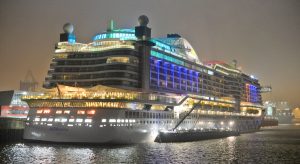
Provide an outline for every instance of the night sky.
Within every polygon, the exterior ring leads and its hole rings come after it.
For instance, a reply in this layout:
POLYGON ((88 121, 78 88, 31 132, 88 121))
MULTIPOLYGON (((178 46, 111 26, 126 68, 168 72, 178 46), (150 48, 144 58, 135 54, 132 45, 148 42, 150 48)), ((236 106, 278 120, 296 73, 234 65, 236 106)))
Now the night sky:
POLYGON ((197 52, 201 61, 216 59, 230 62, 235 58, 243 71, 260 79, 261 85, 272 85, 273 91, 264 97, 275 101, 286 100, 293 106, 300 106, 300 0, 294 0, 165 0, 111 0, 107 1, 95 0, 51 0, 47 1, 35 0, 0 0, 0 90, 18 89, 20 80, 24 79, 28 70, 32 70, 37 81, 41 84, 48 71, 55 44, 59 39, 59 35, 62 31, 63 23, 70 22, 74 24, 77 37, 79 42, 90 42, 92 37, 97 33, 106 30, 107 22, 111 19, 115 19, 117 27, 129 28, 137 25, 138 15, 145 14, 150 18, 150 25, 154 37, 164 36, 168 33, 178 33, 189 41, 197 52))

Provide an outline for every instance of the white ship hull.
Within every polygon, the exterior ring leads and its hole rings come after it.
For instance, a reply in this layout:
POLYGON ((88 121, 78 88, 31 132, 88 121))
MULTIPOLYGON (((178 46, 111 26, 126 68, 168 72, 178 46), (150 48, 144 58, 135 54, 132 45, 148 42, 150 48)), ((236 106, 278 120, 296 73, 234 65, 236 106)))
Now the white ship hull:
POLYGON ((24 139, 30 140, 41 141, 53 142, 72 143, 95 143, 104 144, 108 143, 119 144, 127 144, 134 143, 153 142, 157 134, 152 133, 149 131, 144 131, 132 129, 125 127, 104 127, 100 129, 91 127, 67 127, 63 128, 42 126, 30 126, 32 127, 27 127, 24 133, 24 139))
MULTIPOLYGON (((155 122, 155 124, 144 124, 139 122, 143 122, 141 118, 134 123, 130 124, 125 124, 117 123, 113 124, 107 123, 106 126, 102 127, 98 124, 94 124, 91 126, 86 126, 84 123, 80 126, 74 126, 70 127, 66 125, 69 123, 59 124, 54 124, 48 127, 47 123, 35 123, 30 125, 26 125, 24 132, 24 139, 28 140, 41 141, 51 142, 70 143, 86 143, 109 144, 128 144, 137 143, 154 142, 157 135, 160 130, 166 130, 174 128, 175 124, 178 120, 178 119, 169 120, 168 123, 158 124, 159 120, 153 120, 150 122, 155 122)), ((238 130, 243 133, 244 132, 249 132, 257 130, 260 128, 261 122, 260 118, 256 117, 250 118, 233 118, 227 117, 226 119, 217 117, 205 118, 207 116, 203 116, 203 118, 199 119, 188 119, 180 125, 179 129, 190 129, 213 128, 229 128, 228 124, 230 120, 236 123, 230 128, 233 129, 238 130), (220 125, 221 120, 222 121, 224 125, 220 125)), ((151 119, 150 119, 146 119, 149 123, 151 119)))

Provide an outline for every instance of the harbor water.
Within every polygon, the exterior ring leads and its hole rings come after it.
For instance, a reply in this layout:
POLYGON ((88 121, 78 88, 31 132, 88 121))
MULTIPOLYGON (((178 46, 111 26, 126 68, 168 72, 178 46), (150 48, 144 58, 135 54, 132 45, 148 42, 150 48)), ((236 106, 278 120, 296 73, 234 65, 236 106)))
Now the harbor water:
POLYGON ((0 148, 0 163, 85 163, 83 164, 92 163, 258 163, 300 163, 300 124, 292 125, 280 125, 277 127, 264 128, 258 132, 254 133, 243 134, 239 136, 223 138, 224 139, 214 139, 202 141, 181 143, 153 143, 129 145, 99 146, 100 145, 77 145, 61 144, 39 143, 1 143, 0 148))

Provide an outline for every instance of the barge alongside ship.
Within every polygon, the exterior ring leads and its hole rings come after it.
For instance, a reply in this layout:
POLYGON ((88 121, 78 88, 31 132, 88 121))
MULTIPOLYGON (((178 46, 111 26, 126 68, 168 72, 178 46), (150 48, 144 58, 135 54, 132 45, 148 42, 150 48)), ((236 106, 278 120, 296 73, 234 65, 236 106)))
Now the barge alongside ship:
MULTIPOLYGON (((160 132, 173 130, 175 126, 178 130, 209 129, 225 129, 229 131, 249 132, 260 128, 262 115, 262 104, 260 92, 260 85, 257 79, 237 69, 236 64, 230 65, 220 61, 200 62, 195 51, 186 39, 177 34, 170 34, 164 38, 151 38, 151 29, 147 26, 148 18, 142 15, 139 19, 139 25, 132 29, 115 29, 112 22, 105 32, 100 33, 93 37, 93 41, 87 44, 77 43, 72 24, 65 24, 64 29, 65 33, 60 35, 60 41, 56 46, 55 53, 44 84, 45 94, 36 96, 24 96, 23 100, 29 104, 30 108, 24 133, 24 139, 31 140, 57 142, 100 143, 130 143, 153 142, 160 132)), ((198 132, 193 136, 200 136, 198 132)))
POLYGON ((163 143, 174 142, 186 142, 203 140, 214 139, 222 138, 226 137, 237 136, 241 134, 237 131, 227 130, 223 130, 209 129, 207 130, 199 130, 179 131, 169 131, 159 132, 158 136, 155 138, 155 142, 163 143))

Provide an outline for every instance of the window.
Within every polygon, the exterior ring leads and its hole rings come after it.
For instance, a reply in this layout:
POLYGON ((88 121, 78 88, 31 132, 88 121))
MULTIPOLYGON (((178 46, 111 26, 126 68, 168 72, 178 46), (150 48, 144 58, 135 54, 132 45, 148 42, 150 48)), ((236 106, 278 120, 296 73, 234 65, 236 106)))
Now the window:
POLYGON ((42 110, 37 110, 36 114, 37 113, 40 114, 44 111, 42 110))
POLYGON ((70 110, 66 110, 65 109, 64 114, 70 114, 70 110))
POLYGON ((91 123, 92 121, 92 119, 85 119, 85 123, 91 123))
POLYGON ((116 122, 116 119, 109 119, 109 122, 112 123, 116 122))
POLYGON ((45 110, 44 109, 44 114, 49 114, 51 110, 49 109, 45 110))
POLYGON ((107 121, 106 119, 102 119, 102 121, 103 123, 107 121))
POLYGON ((111 57, 107 58, 107 63, 129 63, 129 58, 127 57, 111 57))
POLYGON ((68 122, 74 122, 74 119, 72 118, 68 120, 70 121, 68 122))
POLYGON ((40 121, 40 118, 35 118, 34 122, 35 121, 40 121))
POLYGON ((48 121, 48 122, 52 122, 53 120, 53 118, 49 118, 48 121))
POLYGON ((77 114, 85 114, 85 111, 83 110, 78 110, 77 114))
POLYGON ((67 122, 67 118, 63 118, 62 117, 61 122, 67 122))
POLYGON ((78 119, 77 117, 76 122, 83 122, 83 119, 79 118, 78 119))
POLYGON ((95 114, 95 110, 88 110, 87 113, 89 115, 94 115, 95 114))
POLYGON ((62 110, 58 110, 57 109, 56 114, 62 114, 62 110))

